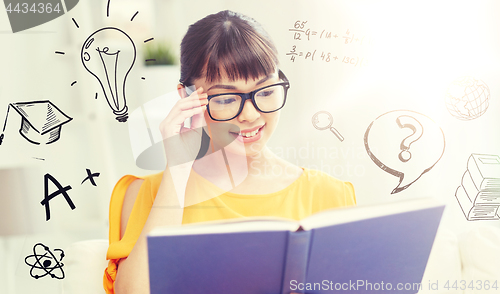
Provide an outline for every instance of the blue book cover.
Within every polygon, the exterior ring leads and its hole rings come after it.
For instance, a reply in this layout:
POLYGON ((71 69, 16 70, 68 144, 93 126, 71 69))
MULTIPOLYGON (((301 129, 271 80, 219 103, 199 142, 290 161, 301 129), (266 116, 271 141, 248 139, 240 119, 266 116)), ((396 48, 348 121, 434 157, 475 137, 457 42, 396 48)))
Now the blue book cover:
POLYGON ((269 218, 249 218, 156 229, 148 236, 148 249, 151 293, 253 293, 274 294, 295 292, 300 293, 329 293, 348 292, 363 293, 392 291, 396 290, 400 293, 415 293, 422 278, 444 207, 432 199, 419 199, 373 206, 336 209, 318 213, 299 222, 269 218))

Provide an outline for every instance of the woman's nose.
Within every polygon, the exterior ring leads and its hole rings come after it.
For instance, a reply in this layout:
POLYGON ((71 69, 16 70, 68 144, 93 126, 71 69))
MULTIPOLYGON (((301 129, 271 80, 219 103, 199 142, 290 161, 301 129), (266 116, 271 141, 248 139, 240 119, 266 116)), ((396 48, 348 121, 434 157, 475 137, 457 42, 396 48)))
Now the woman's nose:
POLYGON ((260 117, 260 113, 254 106, 251 100, 250 99, 246 101, 245 102, 242 111, 238 117, 238 121, 241 122, 245 121, 252 122, 256 120, 256 119, 260 117))

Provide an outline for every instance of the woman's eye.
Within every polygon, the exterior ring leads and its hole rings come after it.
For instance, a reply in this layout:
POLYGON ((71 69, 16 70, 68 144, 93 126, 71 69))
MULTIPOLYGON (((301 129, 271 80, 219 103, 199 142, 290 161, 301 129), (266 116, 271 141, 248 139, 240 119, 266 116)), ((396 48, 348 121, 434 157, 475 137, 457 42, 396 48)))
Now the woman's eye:
POLYGON ((233 98, 227 98, 225 99, 218 99, 213 102, 215 102, 220 105, 225 105, 233 103, 237 100, 233 98))
POLYGON ((274 91, 275 90, 266 90, 261 92, 260 93, 259 91, 258 96, 263 97, 268 97, 272 95, 273 95, 274 91))

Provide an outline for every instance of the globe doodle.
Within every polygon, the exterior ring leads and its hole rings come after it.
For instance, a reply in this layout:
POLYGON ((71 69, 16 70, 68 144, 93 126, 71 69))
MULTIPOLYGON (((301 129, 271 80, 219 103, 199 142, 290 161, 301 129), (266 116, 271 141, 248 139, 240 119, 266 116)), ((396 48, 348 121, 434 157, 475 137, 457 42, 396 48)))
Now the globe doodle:
POLYGON ((446 106, 451 115, 460 120, 471 120, 479 117, 485 113, 489 105, 490 92, 488 87, 482 80, 472 77, 467 76, 456 79, 448 88, 445 100, 446 106))
POLYGON ((63 250, 59 249, 54 249, 54 251, 60 251, 60 256, 58 260, 52 251, 48 247, 41 243, 36 243, 33 248, 33 255, 30 255, 25 258, 25 263, 29 266, 31 266, 30 274, 33 278, 38 279, 49 275, 53 278, 58 279, 64 279, 65 275, 62 268, 64 264, 60 262, 65 257, 63 250))

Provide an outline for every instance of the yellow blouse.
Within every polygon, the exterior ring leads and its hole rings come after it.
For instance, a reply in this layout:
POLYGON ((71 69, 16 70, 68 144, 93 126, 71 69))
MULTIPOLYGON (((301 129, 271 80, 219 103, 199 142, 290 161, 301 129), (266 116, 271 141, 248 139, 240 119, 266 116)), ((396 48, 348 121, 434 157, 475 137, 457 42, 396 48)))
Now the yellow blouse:
MULTIPOLYGON (((353 184, 339 180, 319 171, 303 168, 303 172, 299 178, 286 188, 273 193, 257 195, 247 195, 224 192, 200 176, 195 174, 199 180, 189 187, 187 194, 199 195, 208 193, 220 195, 184 208, 182 224, 187 224, 205 221, 254 216, 275 216, 299 220, 317 212, 332 208, 355 205, 356 201, 353 184)), ((113 293, 118 261, 128 256, 135 244, 145 224, 157 193, 163 174, 159 173, 150 176, 140 177, 128 175, 121 178, 116 185, 111 196, 109 216, 109 247, 107 252, 108 266, 105 270, 104 277, 104 288, 108 294, 113 293), (144 179, 138 194, 128 221, 124 236, 120 239, 121 214, 125 193, 129 185, 136 179, 144 179)))

